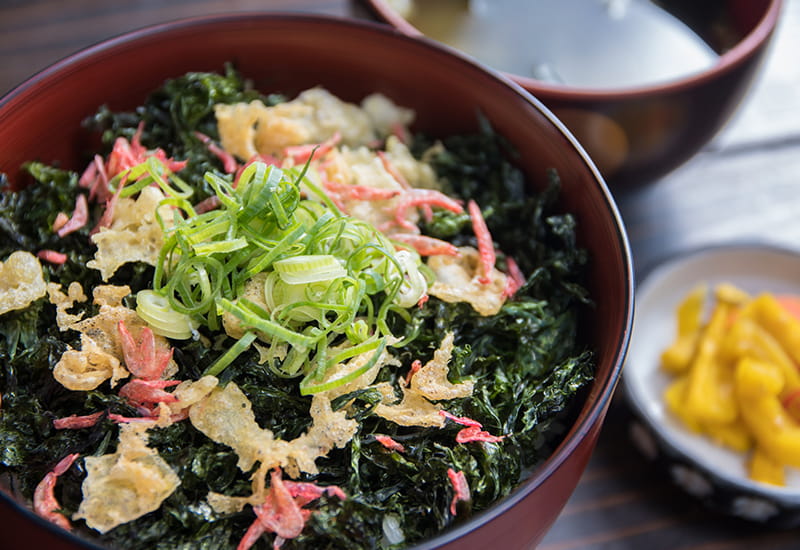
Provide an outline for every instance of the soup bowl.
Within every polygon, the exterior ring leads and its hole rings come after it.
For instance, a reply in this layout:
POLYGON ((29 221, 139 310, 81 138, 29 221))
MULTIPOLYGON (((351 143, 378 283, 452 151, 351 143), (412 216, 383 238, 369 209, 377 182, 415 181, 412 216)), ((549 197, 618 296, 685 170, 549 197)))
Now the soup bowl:
MULTIPOLYGON (((510 77, 542 101, 564 122, 590 154, 612 189, 631 187, 654 182, 689 160, 722 129, 742 102, 757 74, 779 19, 782 0, 719 0, 701 3, 677 0, 658 2, 637 2, 597 2, 592 12, 608 10, 607 14, 592 13, 610 23, 609 32, 601 34, 584 27, 585 36, 576 36, 578 27, 569 22, 579 19, 574 11, 558 20, 564 28, 554 27, 553 32, 559 40, 549 47, 555 53, 568 48, 579 75, 581 50, 593 48, 600 52, 612 47, 617 48, 608 58, 636 51, 630 63, 647 63, 646 51, 650 50, 653 42, 673 35, 655 25, 656 33, 632 34, 625 27, 626 17, 635 25, 634 14, 646 5, 665 12, 657 15, 704 41, 704 48, 713 50, 712 59, 681 74, 680 70, 653 81, 632 78, 623 84, 614 81, 614 70, 608 70, 609 80, 572 84, 551 79, 544 74, 536 78, 528 74, 509 73, 510 77), (598 36, 598 42, 585 44, 589 36, 598 36)), ((421 36, 421 31, 410 22, 414 3, 385 0, 367 0, 374 12, 382 19, 409 36, 421 36)), ((524 49, 524 39, 508 31, 508 46, 524 49)), ((663 56, 653 62, 665 65, 684 55, 676 49, 673 57, 663 56)), ((485 60, 484 52, 464 38, 465 47, 476 48, 470 54, 485 60)), ((588 9, 591 3, 585 2, 572 10, 588 9)), ((597 58, 589 53, 582 57, 595 63, 597 58)), ((696 45, 692 46, 688 57, 695 57, 696 45)), ((594 67, 585 66, 582 72, 591 73, 594 67)), ((450 2, 466 7, 469 2, 450 2)), ((674 43, 682 47, 685 43, 681 40, 674 43)), ((554 70, 560 69, 556 59, 554 70)))
MULTIPOLYGON (((508 79, 432 42, 410 38, 381 24, 292 14, 254 13, 174 21, 124 34, 66 58, 31 78, 0 100, 0 172, 4 172, 13 186, 24 185, 23 163, 37 160, 81 171, 94 138, 81 124, 103 104, 114 110, 133 109, 166 80, 191 71, 220 71, 229 62, 258 90, 293 94, 319 84, 345 100, 358 101, 369 93, 380 92, 417 113, 411 130, 439 136, 478 130, 477 112, 520 153, 515 161, 530 180, 531 190, 542 190, 547 183, 546 170, 556 168, 562 181, 558 208, 574 214, 578 226, 577 239, 591 257, 586 285, 595 303, 582 320, 583 339, 597 358, 594 380, 576 402, 569 426, 551 454, 521 481, 517 489, 487 509, 432 538, 418 543, 417 548, 478 548, 493 544, 508 548, 523 548, 538 543, 552 524, 575 487, 591 455, 619 377, 632 323, 632 270, 628 241, 614 200, 592 161, 565 127, 548 109, 508 79)), ((6 476, 0 492, 0 516, 4 548, 78 549, 99 547, 99 543, 68 532, 38 517, 12 489, 6 476)))

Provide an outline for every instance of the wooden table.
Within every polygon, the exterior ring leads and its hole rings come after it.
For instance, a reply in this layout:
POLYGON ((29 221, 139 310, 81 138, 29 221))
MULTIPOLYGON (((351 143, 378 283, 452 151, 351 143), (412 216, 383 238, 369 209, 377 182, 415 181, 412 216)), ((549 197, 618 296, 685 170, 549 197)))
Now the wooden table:
MULTIPOLYGON (((741 240, 766 240, 790 246, 800 246, 800 102, 800 65, 795 58, 800 50, 800 0, 787 0, 782 21, 768 59, 748 99, 729 126, 695 158, 651 187, 616 193, 629 233, 638 276, 666 257, 698 246, 741 240)), ((612 406, 595 453, 575 493, 539 549, 544 550, 702 549, 707 550, 800 548, 800 530, 772 532, 701 509, 640 456, 632 446, 627 434, 629 412, 618 397, 612 406)), ((0 95, 35 72, 70 53, 108 37, 152 23, 188 16, 259 9, 301 11, 370 19, 370 12, 357 0, 0 0, 0 95)))

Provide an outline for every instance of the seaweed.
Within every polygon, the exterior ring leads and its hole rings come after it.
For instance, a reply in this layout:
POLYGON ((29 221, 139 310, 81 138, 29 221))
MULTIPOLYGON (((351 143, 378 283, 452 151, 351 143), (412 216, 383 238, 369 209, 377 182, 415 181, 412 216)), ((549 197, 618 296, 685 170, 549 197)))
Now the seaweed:
MULTIPOLYGON (((583 284, 589 255, 576 244, 576 219, 558 209, 559 181, 556 172, 547 173, 548 186, 539 192, 528 188, 526 178, 514 165, 514 153, 483 118, 479 133, 442 138, 443 147, 430 150, 435 138, 417 135, 411 147, 417 156, 426 155, 453 195, 477 200, 500 251, 512 254, 528 279, 495 317, 481 317, 468 304, 444 302, 434 298, 411 313, 410 328, 400 329, 401 318, 391 319, 398 331, 408 330, 417 336, 400 351, 403 363, 431 358, 446 330, 454 332, 455 346, 449 374, 454 382, 468 377, 476 381, 474 396, 448 402, 448 412, 476 419, 491 433, 506 435, 499 443, 454 444, 459 426, 447 424, 443 429, 401 427, 371 413, 379 397, 368 389, 337 399, 334 408, 350 401, 349 413, 360 421, 359 431, 349 444, 318 460, 320 474, 302 479, 341 486, 348 499, 321 498, 300 537, 285 542, 284 548, 398 548, 433 537, 512 492, 529 470, 548 457, 565 433, 582 393, 594 376, 594 358, 579 332, 581 313, 593 306, 583 284), (473 498, 450 514, 452 492, 447 473, 449 468, 465 472, 473 498), (389 518, 401 525, 404 541, 393 544, 386 540, 382 523, 389 518), (374 436, 388 434, 405 447, 406 453, 389 452, 374 436)), ((131 407, 103 386, 92 392, 69 392, 54 381, 50 372, 67 346, 78 346, 76 332, 56 329, 53 308, 41 299, 27 309, 0 315, 0 386, 3 402, 0 418, 0 472, 10 473, 17 490, 29 500, 40 478, 65 454, 97 455, 114 451, 118 427, 106 418, 88 430, 53 430, 53 418, 102 410, 132 416, 131 407)), ((206 438, 187 421, 149 432, 150 443, 181 477, 181 485, 157 510, 100 536, 77 521, 75 530, 110 547, 129 550, 234 548, 254 518, 250 509, 226 516, 215 514, 204 500, 209 491, 246 495, 250 487, 249 473, 238 470, 235 452, 206 438)), ((134 112, 116 113, 103 106, 86 125, 101 132, 108 148, 118 136, 131 138, 143 122, 142 143, 190 163, 181 176, 196 188, 199 199, 209 192, 202 176, 207 170, 220 171, 220 163, 195 136, 196 131, 218 139, 213 121, 213 103, 256 100, 279 102, 280 96, 263 96, 251 90, 232 68, 222 74, 192 73, 168 82, 134 112)), ((89 227, 56 242, 51 228, 56 212, 70 212, 78 191, 78 175, 37 164, 26 167, 38 182, 24 190, 0 194, 0 260, 18 248, 33 251, 56 246, 70 257, 64 266, 46 266, 46 278, 63 284, 76 280, 88 288, 98 282, 98 275, 84 266, 93 253, 86 245, 89 227)), ((295 438, 308 428, 310 399, 300 394, 295 380, 278 377, 249 350, 223 372, 222 381, 235 380, 252 402, 257 421, 283 439, 295 438)), ((228 340, 210 346, 197 340, 174 343, 179 379, 196 379, 232 342, 228 340)), ((462 244, 475 244, 466 216, 438 212, 423 231, 462 244)), ((65 513, 74 514, 81 500, 82 460, 58 482, 58 495, 65 513)), ((153 276, 150 266, 132 264, 119 271, 114 280, 135 290, 148 287, 153 276)), ((383 370, 381 380, 398 386, 400 373, 383 370)), ((264 536, 254 548, 267 548, 272 543, 264 536)))

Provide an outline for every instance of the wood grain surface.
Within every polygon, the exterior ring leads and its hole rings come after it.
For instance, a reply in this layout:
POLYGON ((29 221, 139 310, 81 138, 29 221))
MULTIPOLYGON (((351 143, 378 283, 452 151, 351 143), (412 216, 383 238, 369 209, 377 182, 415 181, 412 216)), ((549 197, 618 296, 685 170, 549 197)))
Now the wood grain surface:
MULTIPOLYGON (((741 241, 765 241, 800 248, 800 62, 800 0, 787 0, 776 36, 760 75, 734 119, 701 153, 671 174, 645 188, 615 192, 630 237, 638 278, 665 258, 700 246, 741 241)), ((800 530, 772 531, 704 509, 674 485, 635 450, 629 438, 630 415, 619 394, 614 400, 595 453, 576 491, 539 549, 544 550, 652 550, 683 549, 704 550, 785 549, 800 548, 800 530)), ((0 0, 0 95, 53 62, 101 40, 146 25, 189 16, 257 10, 298 11, 367 19, 372 15, 362 2, 339 0, 0 0)))

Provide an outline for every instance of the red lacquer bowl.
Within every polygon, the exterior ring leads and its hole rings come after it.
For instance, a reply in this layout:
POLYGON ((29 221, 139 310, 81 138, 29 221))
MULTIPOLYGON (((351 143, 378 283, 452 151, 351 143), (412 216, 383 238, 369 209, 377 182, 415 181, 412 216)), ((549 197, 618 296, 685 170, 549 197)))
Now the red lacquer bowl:
MULTIPOLYGON (((418 113, 415 129, 441 135, 477 130, 476 113, 480 110, 520 153, 519 162, 535 187, 543 187, 547 167, 557 168, 563 181, 562 207, 577 216, 580 243, 593 257, 589 288, 597 303, 584 325, 586 341, 596 350, 598 368, 595 382, 586 394, 575 422, 556 451, 512 494, 490 509, 418 548, 526 548, 542 539, 573 491, 592 452, 619 377, 632 323, 633 278, 628 241, 614 201, 593 163, 562 124, 535 99, 507 79, 429 41, 410 38, 383 25, 336 19, 272 13, 213 17, 172 22, 123 35, 65 59, 16 88, 0 102, 0 169, 16 181, 21 163, 34 159, 80 169, 88 142, 80 121, 106 102, 112 109, 133 108, 166 79, 191 71, 221 70, 229 60, 259 89, 291 94, 318 84, 353 102, 372 92, 380 91, 418 113)), ((67 550, 92 546, 40 519, 0 490, 0 526, 5 550, 40 548, 67 550)))
MULTIPOLYGON (((693 14, 692 25, 714 48, 722 53, 714 64, 702 72, 661 82, 633 87, 588 88, 548 82, 514 74, 508 75, 539 99, 565 123, 593 158, 612 190, 653 183, 690 159, 723 128, 737 108, 753 82, 778 22, 783 0, 717 0, 697 2, 690 0, 662 0, 660 4, 672 10, 686 10, 689 6, 693 14)), ((399 14, 388 0, 366 0, 377 16, 409 36, 421 36, 421 32, 399 14)))

